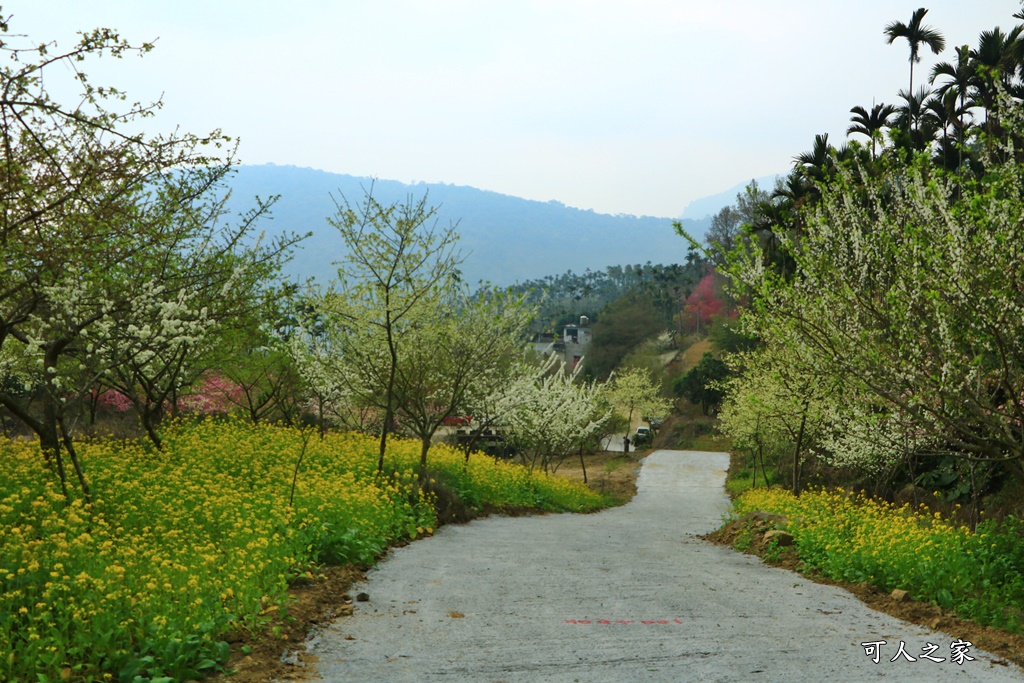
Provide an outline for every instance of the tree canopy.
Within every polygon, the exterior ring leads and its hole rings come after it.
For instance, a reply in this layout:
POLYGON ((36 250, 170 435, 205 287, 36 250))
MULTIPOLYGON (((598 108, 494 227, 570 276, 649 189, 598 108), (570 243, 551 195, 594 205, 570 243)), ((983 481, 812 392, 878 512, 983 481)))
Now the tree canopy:
POLYGON ((202 136, 176 132, 166 135, 138 134, 138 124, 161 104, 128 104, 119 88, 93 84, 82 69, 93 60, 148 53, 151 44, 132 45, 107 28, 83 33, 78 44, 66 51, 8 34, 5 23, 0 28, 0 50, 7 58, 0 71, 0 242, 4 263, 0 278, 0 404, 38 434, 43 450, 66 484, 62 447, 67 452, 86 496, 89 489, 72 445, 73 405, 98 383, 128 387, 145 423, 172 393, 195 377, 194 368, 183 366, 210 343, 212 333, 264 299, 294 238, 288 237, 263 245, 251 236, 256 221, 271 205, 261 200, 235 223, 225 220, 223 183, 235 160, 231 140, 218 131, 202 136), (63 72, 72 74, 79 92, 69 105, 55 100, 47 86, 63 72))

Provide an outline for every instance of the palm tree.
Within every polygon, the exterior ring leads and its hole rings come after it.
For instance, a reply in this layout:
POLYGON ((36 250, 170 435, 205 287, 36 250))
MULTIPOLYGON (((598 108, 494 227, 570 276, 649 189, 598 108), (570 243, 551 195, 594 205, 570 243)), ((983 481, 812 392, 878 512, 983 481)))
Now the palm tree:
POLYGON ((876 140, 882 130, 890 125, 890 118, 896 113, 896 108, 892 105, 881 103, 874 105, 870 113, 861 106, 855 106, 849 111, 855 115, 850 118, 852 124, 847 131, 848 136, 857 133, 866 135, 871 140, 871 159, 875 159, 876 140))
POLYGON ((812 180, 819 181, 823 180, 828 169, 832 167, 831 147, 828 142, 828 133, 816 135, 812 151, 802 153, 794 157, 795 164, 798 170, 812 180))
POLYGON ((934 54, 938 54, 944 49, 945 40, 942 34, 931 27, 921 24, 928 11, 926 8, 919 8, 913 14, 909 23, 893 22, 885 27, 884 32, 888 39, 888 44, 894 43, 897 38, 903 38, 908 41, 910 48, 910 81, 907 93, 913 93, 913 72, 914 64, 920 61, 919 50, 922 44, 930 48, 934 54))
POLYGON ((787 200, 793 207, 800 208, 808 198, 816 196, 817 190, 810 183, 802 173, 794 172, 789 174, 781 184, 777 185, 771 195, 771 200, 780 199, 787 200))
POLYGON ((977 49, 971 50, 969 54, 973 71, 971 80, 977 95, 977 104, 984 109, 986 117, 985 126, 990 132, 998 129, 997 111, 1000 92, 1012 92, 1015 88, 1014 78, 1022 62, 1022 50, 1024 26, 1017 26, 1008 33, 1003 33, 999 27, 989 31, 983 31, 980 35, 977 49))
POLYGON ((897 94, 905 103, 897 107, 894 122, 894 127, 904 131, 907 142, 912 149, 923 151, 934 139, 938 129, 930 125, 922 129, 921 124, 925 111, 925 103, 932 92, 925 86, 921 86, 916 93, 912 94, 902 90, 897 94))
POLYGON ((942 134, 938 147, 936 160, 942 166, 948 168, 960 167, 962 160, 962 154, 957 156, 955 141, 961 137, 959 127, 963 120, 963 113, 958 106, 958 94, 954 89, 948 89, 943 95, 936 91, 924 102, 922 118, 925 122, 925 127, 940 130, 942 134), (951 126, 954 132, 953 138, 948 134, 951 126))
POLYGON ((962 147, 966 139, 966 130, 967 126, 965 118, 974 102, 976 94, 975 82, 977 74, 976 64, 971 58, 971 52, 968 45, 956 48, 957 56, 956 64, 945 62, 934 65, 930 78, 933 85, 939 76, 944 76, 948 79, 937 88, 936 93, 944 99, 952 94, 957 98, 959 105, 956 110, 956 117, 953 123, 958 146, 962 147))

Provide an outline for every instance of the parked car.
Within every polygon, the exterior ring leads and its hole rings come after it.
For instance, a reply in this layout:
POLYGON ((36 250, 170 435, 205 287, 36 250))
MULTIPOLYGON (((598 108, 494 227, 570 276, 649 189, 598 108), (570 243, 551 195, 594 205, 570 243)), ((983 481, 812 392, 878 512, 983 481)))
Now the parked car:
POLYGON ((649 427, 637 427, 632 440, 634 446, 639 447, 649 445, 653 440, 653 435, 649 427))

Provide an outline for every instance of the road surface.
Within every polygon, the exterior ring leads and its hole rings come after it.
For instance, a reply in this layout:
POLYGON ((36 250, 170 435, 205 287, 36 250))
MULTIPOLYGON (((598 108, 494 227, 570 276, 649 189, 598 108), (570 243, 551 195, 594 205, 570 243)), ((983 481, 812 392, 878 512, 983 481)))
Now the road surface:
POLYGON ((762 565, 757 558, 707 543, 695 537, 718 527, 730 504, 722 489, 729 456, 722 453, 659 450, 646 457, 639 479, 637 496, 626 506, 590 515, 563 514, 520 518, 495 517, 440 529, 436 535, 392 552, 354 591, 365 591, 371 598, 306 645, 318 657, 317 672, 324 681, 428 681, 519 682, 748 681, 1024 681, 1022 672, 972 648, 966 652, 976 660, 950 661, 957 634, 930 631, 873 611, 840 588, 816 584, 794 573, 762 565), (914 662, 898 655, 900 642, 914 662))

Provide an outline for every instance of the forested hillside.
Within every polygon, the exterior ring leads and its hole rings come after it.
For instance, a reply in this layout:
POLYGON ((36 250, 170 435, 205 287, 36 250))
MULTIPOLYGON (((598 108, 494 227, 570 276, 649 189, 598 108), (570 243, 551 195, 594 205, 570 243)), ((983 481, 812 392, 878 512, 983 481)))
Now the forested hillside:
MULTIPOLYGON (((654 258, 683 261, 687 250, 674 233, 671 218, 604 214, 568 207, 556 201, 533 201, 469 187, 441 184, 407 184, 287 166, 241 166, 229 183, 233 194, 229 205, 235 213, 250 205, 253 197, 281 196, 272 209, 273 220, 262 222, 261 227, 274 235, 290 232, 314 234, 300 244, 285 272, 303 279, 312 276, 322 283, 335 275, 333 263, 341 258, 342 241, 324 219, 337 211, 332 197, 358 203, 370 188, 384 205, 429 193, 429 204, 439 206, 438 219, 443 226, 457 221, 461 249, 466 257, 462 268, 464 279, 474 284, 481 279, 500 286, 567 271, 601 270, 619 264, 648 262, 654 258)), ((710 220, 685 220, 688 230, 702 235, 710 220)))

